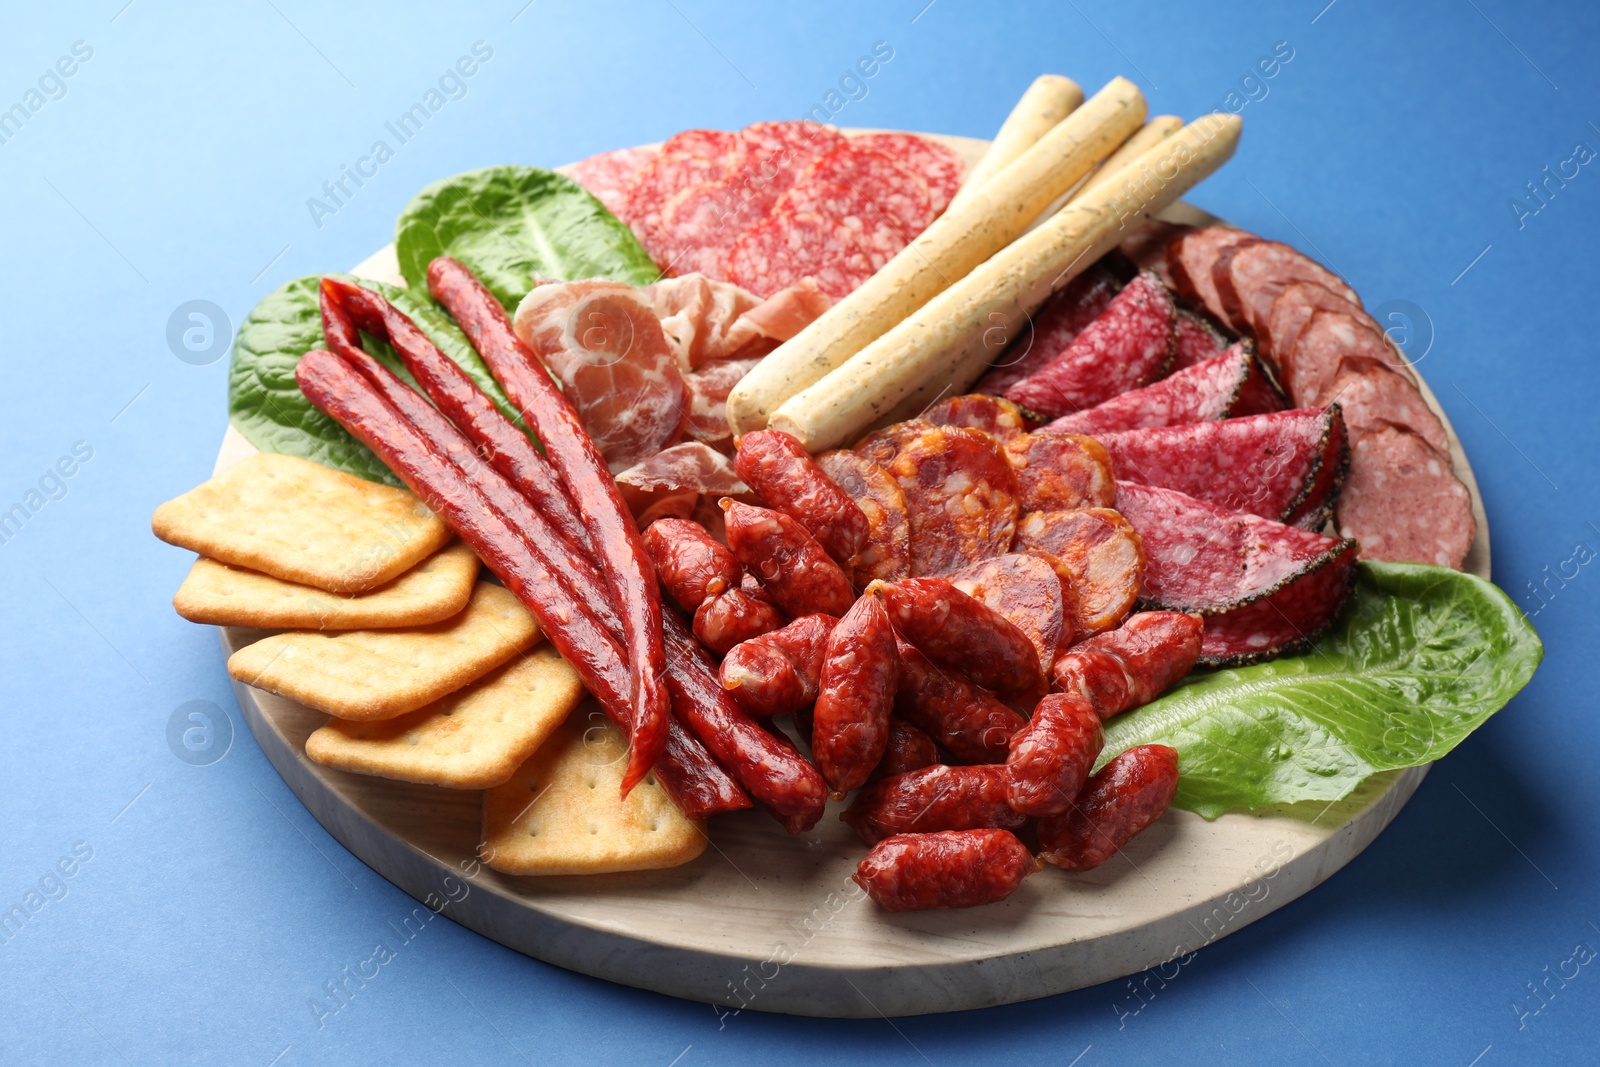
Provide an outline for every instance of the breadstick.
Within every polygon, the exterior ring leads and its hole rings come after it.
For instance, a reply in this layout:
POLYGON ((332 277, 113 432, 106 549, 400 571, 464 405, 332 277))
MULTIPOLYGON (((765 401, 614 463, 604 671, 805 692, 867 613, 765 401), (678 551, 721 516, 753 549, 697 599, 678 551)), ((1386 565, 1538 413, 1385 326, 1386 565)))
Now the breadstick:
POLYGON ((1123 143, 1102 165, 1089 175, 1069 199, 1068 203, 1114 177, 1121 168, 1155 145, 1182 129, 1185 124, 1178 116, 1162 115, 1151 119, 1123 143))
POLYGON ((981 186, 1036 142, 1083 102, 1085 96, 1077 83, 1061 75, 1045 74, 1037 78, 1019 100, 996 133, 987 152, 968 174, 964 182, 946 209, 955 210, 967 203, 981 186))

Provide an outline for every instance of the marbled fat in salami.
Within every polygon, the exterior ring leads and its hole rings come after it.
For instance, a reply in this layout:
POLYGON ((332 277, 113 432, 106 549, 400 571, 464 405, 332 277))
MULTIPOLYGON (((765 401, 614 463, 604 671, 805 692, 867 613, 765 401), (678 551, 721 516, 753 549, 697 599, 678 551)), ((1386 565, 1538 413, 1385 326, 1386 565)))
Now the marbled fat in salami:
POLYGON ((927 182, 934 217, 941 215, 961 185, 966 173, 965 163, 954 152, 940 144, 912 134, 886 132, 863 135, 852 139, 854 143, 881 152, 923 178, 927 182))
POLYGON ((780 203, 779 207, 792 206, 796 210, 815 210, 804 205, 815 195, 810 192, 814 186, 842 186, 857 198, 854 210, 863 214, 868 222, 889 221, 907 243, 925 228, 934 216, 928 184, 921 176, 888 156, 852 139, 811 164, 780 203))
POLYGON ((1118 627, 1138 601, 1146 565, 1145 552, 1141 537, 1130 522, 1117 511, 1102 507, 1029 513, 1019 521, 1015 543, 1017 550, 1034 554, 1050 565, 1071 594, 1066 603, 1073 609, 1072 630, 1079 639, 1118 627))
POLYGON ((910 523, 905 496, 896 480, 883 468, 854 452, 839 450, 820 454, 817 463, 856 503, 868 519, 869 532, 866 544, 848 563, 853 585, 860 591, 873 580, 896 581, 910 576, 910 523))
POLYGON ((1263 371, 1246 344, 1240 342, 1217 357, 1174 374, 1145 388, 1122 394, 1088 410, 1060 418, 1047 425, 1046 430, 1091 435, 1149 427, 1179 425, 1223 418, 1232 413, 1246 384, 1263 378, 1263 371))
POLYGON ((1058 357, 1084 329, 1104 312, 1118 292, 1119 286, 1113 275, 1102 266, 1095 265, 1078 275, 1045 301, 1031 318, 1029 327, 1000 357, 974 388, 975 392, 999 395, 1058 357))
POLYGON ((1016 475, 1021 512, 1044 511, 1113 506, 1115 497, 1115 483, 1111 458, 1103 445, 1093 437, 1049 431, 1020 435, 1006 443, 1006 455, 1016 475))
POLYGON ((666 142, 658 156, 639 173, 629 189, 625 219, 646 249, 659 264, 664 258, 661 247, 661 214, 668 201, 680 191, 693 185, 723 179, 739 160, 740 143, 734 134, 721 131, 696 129, 680 132, 666 142))
POLYGON ((847 295, 884 265, 893 254, 863 243, 857 232, 820 214, 785 212, 767 218, 741 234, 728 255, 727 279, 766 298, 811 277, 821 291, 836 300, 847 295))
POLYGON ((660 149, 646 147, 621 149, 592 155, 568 168, 568 176, 593 195, 616 217, 626 220, 629 189, 638 176, 660 153, 660 149))

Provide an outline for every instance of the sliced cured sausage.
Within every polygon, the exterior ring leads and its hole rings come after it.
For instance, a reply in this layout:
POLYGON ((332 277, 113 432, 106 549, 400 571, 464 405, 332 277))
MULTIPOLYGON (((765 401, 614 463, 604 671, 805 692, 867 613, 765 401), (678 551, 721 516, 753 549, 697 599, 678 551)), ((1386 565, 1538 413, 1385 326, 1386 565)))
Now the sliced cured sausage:
POLYGON ((1174 325, 1174 356, 1171 367, 1172 373, 1206 361, 1226 351, 1230 343, 1222 331, 1201 315, 1185 308, 1178 308, 1175 314, 1174 325))
POLYGON ((768 217, 774 201, 750 196, 750 191, 725 178, 692 185, 676 193, 662 208, 654 253, 662 272, 672 277, 701 274, 716 280, 729 281, 729 255, 740 234, 768 217))
POLYGON ((1087 436, 1049 431, 1042 431, 1021 436, 1006 443, 1006 456, 1015 473, 1021 512, 1064 510, 1091 507, 1111 507, 1115 498, 1115 483, 1111 458, 1100 441, 1087 436))
POLYGON ((659 264, 662 260, 659 238, 661 231, 661 214, 667 202, 681 190, 697 184, 724 178, 732 169, 739 159, 739 142, 735 134, 713 130, 688 130, 675 135, 663 144, 660 154, 640 171, 629 188, 625 219, 646 249, 659 264))
POLYGON ((1115 277, 1102 266, 1096 265, 1079 274, 1046 300, 1031 318, 1029 328, 1008 348, 975 386, 975 392, 999 395, 1058 357, 1084 329, 1104 312, 1121 288, 1115 277))
POLYGON ((1260 354, 1278 368, 1280 380, 1286 381, 1292 370, 1287 360, 1300 333, 1314 311, 1325 310, 1356 315, 1366 314, 1359 307, 1332 290, 1314 282, 1292 282, 1275 296, 1264 324, 1254 335, 1260 354))
POLYGON ((934 217, 941 215, 961 185, 966 173, 965 165, 961 158, 943 145, 911 134, 892 132, 865 134, 852 139, 852 143, 880 152, 922 177, 927 184, 934 217))
POLYGON ((1309 282, 1318 284, 1359 307, 1360 297, 1337 275, 1301 252, 1281 242, 1263 240, 1233 248, 1213 265, 1213 282, 1228 319, 1236 328, 1255 334, 1265 333, 1273 300, 1288 286, 1296 282, 1309 282))
POLYGON ((1410 366, 1368 316, 1318 310, 1312 313, 1295 342, 1288 361, 1290 369, 1286 386, 1293 397, 1314 398, 1324 396, 1338 373, 1341 364, 1346 358, 1361 357, 1372 359, 1410 378, 1410 366))
POLYGON ((1009 400, 996 396, 975 393, 947 398, 936 402, 923 412, 921 419, 934 425, 971 428, 986 431, 1004 444, 1025 433, 1027 421, 1018 407, 1009 400))
POLYGON ((1137 268, 1155 272, 1169 289, 1174 289, 1174 281, 1167 264, 1167 247, 1173 238, 1192 229, 1191 226, 1173 223, 1158 219, 1149 219, 1119 244, 1118 251, 1137 268))
POLYGON ((967 567, 952 574, 949 579, 959 589, 1009 620, 1029 638, 1037 652, 1042 670, 1049 674, 1057 649, 1072 642, 1071 621, 1066 614, 1062 583, 1049 564, 1037 557, 1019 553, 1009 553, 967 567))
POLYGON ((817 456, 818 464, 856 503, 868 520, 868 534, 865 544, 848 562, 853 585, 861 590, 873 580, 896 581, 910 576, 910 522, 904 494, 892 476, 876 464, 853 452, 838 450, 817 456))
POLYGON ((841 202, 846 214, 862 215, 866 224, 876 225, 879 219, 888 219, 907 243, 927 227, 934 217, 928 183, 918 174, 856 138, 847 142, 810 164, 797 183, 780 202, 778 209, 819 210, 817 196, 816 187, 844 188, 854 199, 841 202))
POLYGON ((1264 372, 1246 343, 1240 342, 1217 357, 1178 372, 1161 381, 1114 398, 1088 410, 1064 416, 1045 426, 1047 430, 1091 435, 1149 427, 1178 425, 1224 418, 1235 413, 1248 386, 1264 381, 1264 372))
POLYGON ((866 234, 818 213, 787 211, 771 216, 739 235, 728 256, 727 279, 765 298, 810 278, 831 300, 845 297, 893 257, 892 242, 882 236, 889 227, 866 234))
POLYGON ((598 199, 614 215, 626 221, 630 188, 638 176, 661 153, 659 148, 642 147, 621 149, 599 153, 573 164, 567 171, 569 177, 598 199))
POLYGON ((1199 615, 1162 611, 1147 611, 1134 614, 1119 627, 1080 643, 1059 656, 1051 676, 1055 689, 1084 696, 1103 720, 1144 705, 1165 692, 1191 671, 1199 659, 1204 623, 1199 615))
POLYGON ((740 440, 733 467, 763 502, 797 520, 837 561, 849 562, 865 545, 871 530, 868 518, 852 497, 821 468, 796 438, 781 431, 763 429, 746 434, 740 440))
POLYGON ((1352 449, 1350 473, 1336 516, 1341 535, 1359 540, 1364 558, 1425 563, 1460 569, 1477 533, 1468 490, 1453 474, 1449 459, 1419 436, 1402 429, 1386 427, 1359 438, 1352 449))
POLYGON ((1410 380, 1384 363, 1363 357, 1345 357, 1340 364, 1339 371, 1318 400, 1320 404, 1338 403, 1353 439, 1389 426, 1406 429, 1418 434, 1435 450, 1448 454, 1449 440, 1443 423, 1410 380))
POLYGON ((1010 549, 1018 513, 1016 478, 998 442, 986 432, 964 428, 932 427, 906 439, 886 468, 905 494, 911 534, 911 575, 915 577, 943 575, 973 562, 999 555, 1010 549))
POLYGON ((1167 261, 1176 294, 1227 325, 1229 319, 1220 302, 1212 277, 1212 267, 1227 250, 1245 242, 1261 240, 1256 235, 1228 227, 1213 225, 1184 232, 1172 238, 1167 245, 1167 261))
POLYGON ((913 440, 926 430, 933 428, 933 424, 921 419, 914 419, 891 424, 866 435, 851 449, 857 454, 886 469, 909 441, 913 440))
POLYGON ((897 644, 899 671, 895 705, 896 713, 932 736, 960 764, 993 764, 1005 761, 1010 737, 1025 726, 1026 719, 991 694, 954 673, 939 668, 913 646, 901 639, 897 644))
POLYGON ((1068 870, 1085 871, 1098 867, 1159 818, 1171 804, 1179 779, 1178 751, 1164 745, 1146 745, 1129 749, 1107 763, 1090 781, 1070 812, 1043 820, 1038 827, 1043 860, 1068 870))
POLYGON ((1014 834, 1000 828, 897 835, 878 843, 859 864, 852 878, 882 910, 893 912, 970 907, 998 902, 1012 895, 1025 877, 1041 867, 1026 847, 1014 834))
POLYGON ((1172 363, 1174 339, 1174 307, 1170 294, 1153 273, 1142 272, 1113 299, 1108 308, 1076 337, 1061 355, 1005 391, 1007 398, 1039 417, 1040 421, 1087 409, 1111 398, 1142 387, 1160 378, 1172 363))
POLYGON ((1138 598, 1146 564, 1144 547, 1137 531, 1118 511, 1100 508, 1028 513, 1018 525, 1016 549, 1034 554, 1050 564, 1072 595, 1066 602, 1074 608, 1071 629, 1079 639, 1117 627, 1132 609, 1138 598))

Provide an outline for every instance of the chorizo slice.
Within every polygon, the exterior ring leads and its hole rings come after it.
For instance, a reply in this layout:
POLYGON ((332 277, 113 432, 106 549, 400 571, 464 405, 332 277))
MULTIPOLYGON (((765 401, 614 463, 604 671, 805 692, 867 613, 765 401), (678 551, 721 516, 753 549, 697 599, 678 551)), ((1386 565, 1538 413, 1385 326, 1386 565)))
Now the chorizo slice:
POLYGON ((852 451, 835 450, 817 456, 818 464, 856 503, 869 521, 866 543, 848 563, 853 584, 860 590, 875 580, 896 581, 910 576, 910 522, 904 494, 892 476, 880 466, 852 451))
POLYGON ((968 564, 1002 554, 1010 548, 1019 510, 1015 476, 997 440, 983 431, 950 427, 931 427, 906 440, 886 468, 905 494, 910 525, 911 577, 945 575, 968 564))
POLYGON ((1049 673, 1057 648, 1071 644, 1070 622, 1067 617, 1062 583, 1050 565, 1037 557, 1019 553, 1009 553, 970 566, 951 575, 950 579, 956 587, 1009 620, 1028 637, 1035 647, 1042 670, 1049 673))
POLYGON ((1115 483, 1112 460, 1103 444, 1093 437, 1050 431, 1039 431, 1014 438, 1005 444, 1006 457, 1015 472, 1020 513, 1094 507, 1112 507, 1115 497, 1115 483))
POLYGON ((1035 554, 1048 563, 1071 589, 1074 611, 1072 630, 1079 639, 1117 627, 1132 609, 1138 598, 1146 566, 1145 547, 1138 531, 1121 513, 1104 507, 1028 514, 1019 524, 1016 542, 1017 550, 1035 554))
POLYGON ((1017 405, 1002 397, 976 393, 946 398, 935 402, 920 417, 933 425, 969 428, 985 431, 1004 443, 1024 433, 1028 422, 1017 405))

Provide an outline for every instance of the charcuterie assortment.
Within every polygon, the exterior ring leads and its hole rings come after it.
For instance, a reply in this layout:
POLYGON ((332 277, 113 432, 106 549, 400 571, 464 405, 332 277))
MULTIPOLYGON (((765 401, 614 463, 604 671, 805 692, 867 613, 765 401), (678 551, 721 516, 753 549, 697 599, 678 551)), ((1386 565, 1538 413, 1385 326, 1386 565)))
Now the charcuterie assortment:
POLYGON ((1346 795, 1375 770, 1437 758, 1454 740, 1321 781, 1268 768, 1336 763, 1372 726, 1355 697, 1289 741, 1243 731, 1234 784, 1211 734, 1230 733, 1274 680, 1315 675, 1370 626, 1402 665, 1463 644, 1491 647, 1504 670, 1411 690, 1405 666, 1364 684, 1403 690, 1457 741, 1520 688, 1538 660, 1537 637, 1487 582, 1459 573, 1479 531, 1444 428, 1411 367, 1345 280, 1290 245, 1225 225, 1182 226, 1157 216, 1233 154, 1237 116, 1149 117, 1139 88, 1119 77, 1088 98, 1067 78, 1037 81, 977 166, 929 136, 843 131, 807 120, 682 131, 658 146, 602 152, 560 172, 507 165, 443 180, 421 192, 396 225, 401 287, 336 274, 295 280, 265 299, 239 330, 229 388, 234 424, 261 452, 156 510, 155 534, 200 556, 174 603, 193 621, 275 629, 231 656, 232 677, 330 716, 306 741, 306 757, 333 769, 483 793, 482 861, 519 876, 658 871, 699 861, 722 819, 766 820, 799 837, 838 817, 861 839, 855 882, 885 912, 988 905, 1106 864, 1173 805, 1207 814, 1346 795), (1452 636, 1411 646, 1381 620, 1426 598, 1452 636))

